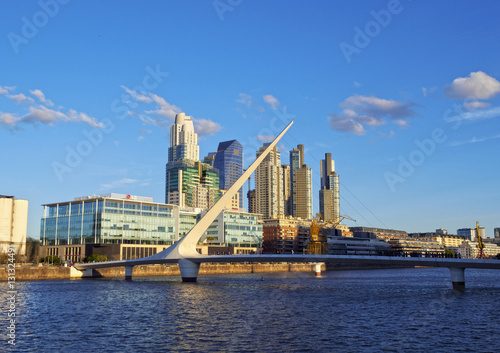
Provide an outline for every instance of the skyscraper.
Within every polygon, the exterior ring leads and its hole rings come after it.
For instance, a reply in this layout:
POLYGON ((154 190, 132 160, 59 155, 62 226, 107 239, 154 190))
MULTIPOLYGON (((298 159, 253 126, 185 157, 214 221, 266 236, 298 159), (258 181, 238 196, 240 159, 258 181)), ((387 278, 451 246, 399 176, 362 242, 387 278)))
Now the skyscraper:
POLYGON ((303 219, 313 219, 312 204, 312 171, 304 162, 304 146, 300 144, 298 146, 290 151, 290 184, 291 190, 290 197, 291 215, 294 217, 299 217, 303 219))
POLYGON ((281 166, 283 171, 283 185, 284 207, 284 213, 287 217, 292 215, 291 204, 291 194, 290 173, 290 165, 285 164, 281 166))
MULTIPOLYGON (((274 147, 268 155, 257 168, 255 172, 256 202, 256 212, 263 215, 263 219, 267 219, 284 214, 283 191, 283 179, 280 154, 276 146, 274 147)), ((265 149, 270 144, 264 144, 264 146, 260 148, 256 155, 258 157, 265 149)))
POLYGON ((220 198, 219 179, 219 174, 217 170, 209 164, 199 162, 199 147, 197 144, 197 135, 194 131, 193 120, 188 116, 183 113, 176 114, 175 122, 172 126, 170 139, 171 145, 169 148, 168 161, 166 168, 166 177, 165 202, 183 207, 210 208, 220 198))
POLYGON ((328 221, 333 219, 337 219, 340 215, 339 177, 335 170, 335 163, 331 157, 331 153, 325 153, 325 160, 321 160, 320 166, 321 182, 321 188, 319 193, 320 199, 320 212, 324 220, 328 221))
POLYGON ((197 144, 197 135, 194 130, 193 121, 190 116, 186 116, 185 113, 180 113, 176 115, 174 124, 171 127, 170 145, 169 150, 168 161, 172 162, 185 159, 195 161, 199 161, 199 147, 197 144))
MULTIPOLYGON (((238 179, 243 173, 243 146, 236 140, 231 140, 229 141, 221 142, 218 146, 217 152, 209 154, 204 160, 204 161, 209 163, 219 171, 219 189, 227 191, 238 179)), ((234 201, 238 208, 243 208, 243 188, 241 188, 235 196, 234 201)))

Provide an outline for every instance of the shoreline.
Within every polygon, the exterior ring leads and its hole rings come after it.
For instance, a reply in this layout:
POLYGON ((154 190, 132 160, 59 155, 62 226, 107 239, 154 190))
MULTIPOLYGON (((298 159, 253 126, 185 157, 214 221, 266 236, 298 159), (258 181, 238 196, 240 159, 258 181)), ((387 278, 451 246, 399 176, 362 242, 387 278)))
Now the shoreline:
MULTIPOLYGON (((125 267, 119 267, 95 269, 88 272, 81 272, 72 267, 54 266, 41 267, 29 266, 24 267, 16 267, 15 275, 16 281, 59 280, 85 278, 125 278, 125 267)), ((305 263, 202 263, 199 272, 199 276, 208 275, 264 273, 295 272, 315 272, 314 264, 305 263)), ((177 264, 164 264, 160 265, 150 265, 134 266, 132 277, 151 277, 180 276, 179 268, 177 264)), ((322 271, 351 270, 381 269, 394 268, 401 268, 392 266, 359 265, 347 264, 322 264, 322 271)), ((0 272, 0 282, 7 282, 8 277, 7 268, 3 268, 0 272)))

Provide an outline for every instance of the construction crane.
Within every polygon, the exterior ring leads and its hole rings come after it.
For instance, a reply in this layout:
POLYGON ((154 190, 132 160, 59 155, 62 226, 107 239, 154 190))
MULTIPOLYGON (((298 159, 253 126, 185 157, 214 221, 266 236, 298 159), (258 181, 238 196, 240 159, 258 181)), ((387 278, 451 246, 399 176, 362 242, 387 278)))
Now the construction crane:
POLYGON ((477 238, 478 242, 477 247, 479 249, 477 258, 484 258, 484 251, 485 245, 482 238, 480 234, 480 228, 478 222, 476 222, 476 226, 477 238))
POLYGON ((306 250, 307 254, 312 255, 328 254, 329 250, 328 248, 327 237, 323 234, 322 229, 325 225, 333 224, 334 227, 340 224, 344 219, 355 220, 347 216, 341 216, 326 222, 321 222, 321 214, 317 213, 315 218, 312 221, 310 228, 309 240, 307 244, 307 248, 306 250))

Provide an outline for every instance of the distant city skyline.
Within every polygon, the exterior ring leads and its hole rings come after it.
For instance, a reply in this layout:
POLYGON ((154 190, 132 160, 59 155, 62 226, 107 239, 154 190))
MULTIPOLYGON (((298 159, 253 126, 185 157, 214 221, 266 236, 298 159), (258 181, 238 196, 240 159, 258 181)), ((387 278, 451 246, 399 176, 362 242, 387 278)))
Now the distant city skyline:
POLYGON ((280 142, 281 164, 288 163, 287 153, 299 144, 304 145, 304 162, 312 171, 313 213, 319 212, 320 162, 330 152, 340 178, 340 212, 357 220, 357 224, 346 220, 346 225, 397 229, 412 232, 430 232, 443 227, 453 234, 460 228, 474 228, 477 220, 489 238, 500 225, 499 150, 500 79, 498 2, 448 1, 431 4, 415 1, 387 2, 286 2, 244 1, 221 13, 212 3, 166 2, 57 2, 52 9, 38 3, 7 2, 1 5, 0 24, 2 63, 0 70, 0 155, 0 194, 29 200, 28 236, 38 238, 43 205, 80 196, 114 192, 152 197, 157 202, 165 201, 165 173, 172 123, 180 111, 192 117, 193 129, 198 135, 199 156, 214 152, 220 142, 236 140, 243 145, 244 169, 255 157, 257 150, 291 120, 296 122, 280 142))

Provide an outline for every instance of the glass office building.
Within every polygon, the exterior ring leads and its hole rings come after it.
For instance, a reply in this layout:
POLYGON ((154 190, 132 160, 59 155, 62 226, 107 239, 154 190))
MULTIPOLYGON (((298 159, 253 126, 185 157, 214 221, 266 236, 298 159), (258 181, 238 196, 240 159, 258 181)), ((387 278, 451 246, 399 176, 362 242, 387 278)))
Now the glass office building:
POLYGON ((42 205, 44 209, 41 221, 40 234, 42 245, 97 244, 134 244, 171 245, 176 241, 176 218, 178 218, 178 208, 172 205, 160 204, 152 202, 152 198, 117 194, 105 194, 107 195, 89 196, 77 198, 73 201, 42 205))

